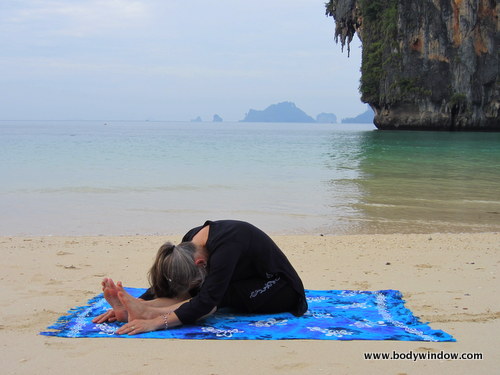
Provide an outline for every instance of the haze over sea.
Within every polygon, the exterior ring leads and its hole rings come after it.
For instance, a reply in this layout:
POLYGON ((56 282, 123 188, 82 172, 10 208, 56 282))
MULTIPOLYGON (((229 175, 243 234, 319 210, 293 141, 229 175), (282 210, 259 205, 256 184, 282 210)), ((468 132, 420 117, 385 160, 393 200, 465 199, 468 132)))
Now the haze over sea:
POLYGON ((83 235, 180 234, 206 220, 232 218, 250 221, 271 234, 312 233, 316 234, 452 232, 500 231, 500 133, 403 132, 379 131, 369 124, 338 124, 146 122, 94 121, 1 121, 0 126, 0 171, 2 178, 0 189, 1 235, 83 235))

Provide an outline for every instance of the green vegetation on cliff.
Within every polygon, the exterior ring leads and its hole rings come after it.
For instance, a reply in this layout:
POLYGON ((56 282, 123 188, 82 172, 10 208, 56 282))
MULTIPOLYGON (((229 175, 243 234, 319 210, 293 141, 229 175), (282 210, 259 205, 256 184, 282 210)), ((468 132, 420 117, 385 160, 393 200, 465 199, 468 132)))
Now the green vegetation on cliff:
POLYGON ((400 55, 399 46, 397 42, 398 30, 397 26, 398 18, 398 0, 361 0, 357 1, 351 0, 346 1, 330 0, 326 5, 326 14, 335 18, 338 13, 344 14, 341 18, 337 20, 336 41, 340 36, 342 45, 349 44, 358 28, 362 25, 364 30, 370 31, 362 34, 363 43, 360 88, 363 101, 368 103, 379 100, 381 93, 381 87, 388 78, 386 73, 389 66, 399 64, 400 55), (350 10, 349 17, 345 17, 350 10))
POLYGON ((381 93, 380 88, 381 83, 386 81, 387 65, 398 64, 398 59, 393 57, 399 55, 399 49, 397 43, 397 0, 360 0, 359 4, 364 27, 371 31, 364 36, 364 42, 363 55, 361 69, 362 75, 360 84, 360 88, 363 102, 369 102, 378 101, 381 93))
POLYGON ((351 42, 356 33, 362 41, 362 55, 360 87, 361 99, 375 110, 374 124, 381 129, 500 130, 500 56, 497 49, 500 44, 500 34, 498 26, 498 2, 487 0, 468 2, 452 0, 330 0, 326 5, 326 14, 335 18, 335 40, 341 42, 342 49, 351 42))

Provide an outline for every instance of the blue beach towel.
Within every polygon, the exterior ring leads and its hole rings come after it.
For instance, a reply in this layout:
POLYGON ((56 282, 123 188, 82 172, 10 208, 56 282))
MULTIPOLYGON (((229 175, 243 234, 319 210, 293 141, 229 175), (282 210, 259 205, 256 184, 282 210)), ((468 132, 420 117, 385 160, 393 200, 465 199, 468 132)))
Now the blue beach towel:
MULTIPOLYGON (((433 330, 426 324, 422 323, 404 305, 401 293, 395 290, 365 291, 329 290, 325 291, 313 290, 306 290, 309 309, 303 317, 296 317, 289 313, 262 315, 236 313, 225 308, 194 325, 187 325, 166 330, 150 332, 131 336, 114 334, 123 323, 113 323, 93 324, 91 319, 111 308, 101 294, 88 301, 88 305, 71 309, 68 316, 63 316, 53 325, 47 328, 54 331, 41 332, 42 335, 64 337, 106 337, 139 338, 263 340, 289 340, 294 339, 309 340, 389 340, 442 342, 455 340, 451 335, 439 330, 433 330)), ((136 297, 142 294, 146 289, 126 288, 129 293, 136 297)))

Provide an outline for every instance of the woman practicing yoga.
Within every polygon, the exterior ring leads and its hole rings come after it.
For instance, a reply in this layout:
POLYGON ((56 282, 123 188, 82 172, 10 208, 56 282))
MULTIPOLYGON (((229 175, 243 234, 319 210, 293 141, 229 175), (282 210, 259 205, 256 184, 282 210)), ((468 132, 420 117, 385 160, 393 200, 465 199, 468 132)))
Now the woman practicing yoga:
POLYGON ((303 285, 299 276, 283 253, 267 234, 249 223, 231 220, 220 221, 208 221, 202 226, 191 229, 182 239, 182 243, 176 246, 168 242, 160 247, 155 261, 149 272, 151 288, 139 298, 134 298, 124 290, 120 281, 116 285, 112 279, 105 278, 102 283, 104 295, 113 309, 93 319, 94 323, 111 322, 115 321, 128 322, 117 330, 118 334, 135 334, 174 327, 183 324, 191 324, 204 317, 213 313, 220 307, 231 307, 241 312, 260 313, 275 313, 288 311, 297 316, 303 315, 308 309, 303 285))

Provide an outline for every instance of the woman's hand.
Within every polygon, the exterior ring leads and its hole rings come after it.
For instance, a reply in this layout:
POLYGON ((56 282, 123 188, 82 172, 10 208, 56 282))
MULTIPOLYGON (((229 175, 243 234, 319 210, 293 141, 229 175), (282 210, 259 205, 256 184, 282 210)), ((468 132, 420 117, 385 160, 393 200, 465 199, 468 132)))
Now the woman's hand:
POLYGON ((159 315, 159 317, 152 319, 136 319, 131 321, 119 328, 116 332, 118 334, 123 334, 134 335, 139 333, 155 331, 164 328, 164 324, 163 317, 159 315))
POLYGON ((115 313, 113 309, 111 309, 106 312, 94 318, 92 321, 94 323, 100 324, 106 322, 115 322, 117 319, 115 313))

